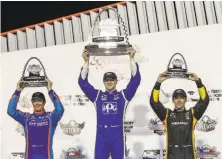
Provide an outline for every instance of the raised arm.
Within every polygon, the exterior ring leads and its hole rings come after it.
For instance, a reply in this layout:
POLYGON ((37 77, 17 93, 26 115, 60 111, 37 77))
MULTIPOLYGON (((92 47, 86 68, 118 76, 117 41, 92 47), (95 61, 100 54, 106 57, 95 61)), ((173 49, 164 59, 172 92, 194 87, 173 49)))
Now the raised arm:
POLYGON ((17 89, 16 90, 12 96, 10 100, 8 105, 7 114, 17 121, 24 126, 26 122, 26 119, 29 113, 25 113, 17 109, 17 105, 19 100, 20 94, 23 89, 20 86, 20 80, 17 85, 17 89))
POLYGON ((206 110, 209 104, 209 98, 206 88, 202 83, 201 79, 197 77, 197 75, 193 73, 189 73, 192 75, 190 79, 191 80, 195 81, 198 88, 199 93, 200 97, 199 101, 196 104, 192 109, 193 115, 195 119, 199 120, 202 116, 206 110))
POLYGON ((130 81, 127 86, 126 89, 123 90, 123 92, 127 100, 130 101, 133 97, 135 95, 136 91, 140 84, 141 78, 140 72, 139 70, 139 66, 135 61, 134 59, 135 53, 136 52, 135 49, 131 48, 129 50, 130 61, 131 77, 130 81))
POLYGON ((85 62, 82 68, 81 69, 80 75, 79 76, 78 83, 80 87, 82 90, 90 100, 90 101, 95 102, 97 96, 99 92, 99 90, 95 89, 88 81, 89 64, 89 55, 88 50, 85 49, 83 52, 83 55, 82 55, 85 61, 85 62))
POLYGON ((48 83, 47 87, 49 96, 52 102, 53 102, 54 108, 53 112, 51 114, 51 120, 53 125, 55 125, 59 122, 62 117, 64 112, 64 108, 58 96, 54 91, 52 88, 52 84, 54 84, 48 79, 46 80, 48 83))
POLYGON ((163 105, 159 100, 159 96, 161 83, 165 80, 166 80, 166 77, 163 75, 166 73, 161 73, 158 78, 157 82, 156 82, 154 87, 151 93, 150 102, 150 104, 152 108, 161 121, 165 121, 167 116, 168 110, 168 109, 163 106, 163 105))
POLYGON ((57 124, 62 117, 64 112, 64 108, 58 96, 54 91, 55 90, 50 90, 48 93, 50 97, 50 98, 54 105, 54 109, 51 116, 52 122, 53 124, 57 124))

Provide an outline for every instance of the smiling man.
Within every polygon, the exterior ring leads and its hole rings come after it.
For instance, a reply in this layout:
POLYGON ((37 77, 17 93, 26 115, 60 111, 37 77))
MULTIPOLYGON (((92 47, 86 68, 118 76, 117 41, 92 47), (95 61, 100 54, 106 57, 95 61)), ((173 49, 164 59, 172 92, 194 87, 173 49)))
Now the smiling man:
POLYGON ((182 89, 177 89, 173 92, 172 99, 174 106, 174 110, 169 109, 164 107, 162 103, 159 100, 160 87, 162 82, 166 80, 166 72, 160 74, 154 87, 152 91, 152 94, 150 98, 150 104, 155 113, 166 126, 167 139, 166 155, 166 159, 196 159, 195 144, 194 135, 194 129, 197 122, 202 116, 207 108, 209 104, 209 97, 205 87, 202 83, 200 78, 198 78, 196 74, 192 73, 188 73, 189 75, 188 81, 189 80, 195 81, 199 92, 200 98, 196 105, 188 110, 186 110, 185 105, 187 101, 187 97, 186 92, 182 89))
POLYGON ((79 78, 79 84, 82 90, 95 105, 97 114, 97 131, 95 151, 95 159, 108 159, 110 153, 113 159, 124 159, 126 151, 125 145, 124 124, 124 117, 126 109, 128 103, 133 97, 140 83, 141 77, 140 79, 139 65, 134 61, 135 49, 131 48, 128 50, 130 58, 131 78, 126 88, 121 91, 116 91, 117 77, 114 72, 109 72, 105 73, 103 77, 103 82, 106 89, 105 93, 100 90, 96 89, 88 82, 89 62, 89 54, 88 50, 84 50, 82 55, 85 61, 85 63, 81 70, 79 78))
POLYGON ((23 125, 26 139, 26 144, 25 159, 53 159, 53 153, 52 149, 53 139, 54 134, 57 124, 63 115, 64 111, 63 106, 55 92, 52 89, 52 82, 49 80, 47 80, 48 84, 47 87, 49 95, 53 103, 55 108, 53 112, 46 112, 44 108, 46 101, 44 94, 40 92, 35 92, 32 96, 31 101, 35 112, 31 113, 23 112, 17 109, 17 104, 19 100, 20 94, 23 89, 20 86, 20 82, 18 82, 16 91, 12 96, 9 103, 8 108, 8 115, 9 115, 21 124, 23 125))

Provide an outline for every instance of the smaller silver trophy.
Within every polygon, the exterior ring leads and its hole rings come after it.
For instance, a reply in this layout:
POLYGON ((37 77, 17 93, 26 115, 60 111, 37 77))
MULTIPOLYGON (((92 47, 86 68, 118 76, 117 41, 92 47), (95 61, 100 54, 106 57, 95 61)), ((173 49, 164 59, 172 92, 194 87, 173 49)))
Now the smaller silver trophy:
POLYGON ((48 82, 46 81, 47 77, 44 66, 43 66, 41 61, 36 57, 31 57, 27 62, 25 65, 21 79, 21 81, 20 85, 22 88, 27 87, 43 87, 47 86, 48 82), (35 64, 31 65, 29 65, 27 71, 29 72, 28 76, 25 76, 25 72, 28 64, 30 60, 33 60, 31 59, 35 59, 39 61, 40 65, 35 64), (43 71, 44 75, 42 75, 41 77, 40 72, 43 71))
POLYGON ((188 71, 186 62, 182 54, 178 53, 175 53, 171 58, 167 67, 166 76, 166 77, 171 78, 189 78, 189 74, 187 74, 187 70, 188 71), (173 58, 177 55, 178 55, 177 58, 173 58))
POLYGON ((89 50, 89 55, 92 56, 111 56, 126 55, 130 54, 127 51, 129 47, 133 46, 129 43, 128 38, 126 27, 123 20, 116 10, 111 8, 106 8, 101 11, 96 18, 94 22, 92 27, 91 34, 89 37, 89 43, 85 48, 89 50), (118 24, 118 20, 113 20, 108 18, 104 20, 101 20, 98 26, 97 27, 99 31, 99 36, 94 37, 94 32, 96 25, 97 21, 100 17, 101 13, 109 9, 114 10, 117 14, 117 16, 121 23, 124 31, 125 36, 118 36, 119 28, 120 30, 120 25, 118 24))

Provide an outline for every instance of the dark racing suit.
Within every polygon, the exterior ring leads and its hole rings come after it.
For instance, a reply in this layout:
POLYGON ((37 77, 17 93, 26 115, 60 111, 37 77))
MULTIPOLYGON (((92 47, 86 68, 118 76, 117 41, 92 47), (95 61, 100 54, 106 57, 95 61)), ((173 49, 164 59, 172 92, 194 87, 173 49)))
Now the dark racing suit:
POLYGON ((95 159, 108 159, 111 152, 112 159, 125 159, 125 146, 124 123, 124 117, 126 109, 127 104, 133 97, 140 83, 140 77, 139 68, 136 64, 137 70, 135 76, 132 76, 128 85, 126 89, 119 91, 108 92, 108 91, 103 92, 94 88, 88 81, 88 77, 83 80, 80 74, 79 79, 79 84, 82 90, 95 105, 97 114, 97 133, 96 138, 95 155, 95 159))
POLYGON ((49 95, 55 107, 54 111, 52 112, 46 112, 41 114, 37 114, 33 113, 34 114, 27 113, 22 112, 16 109, 18 101, 19 101, 20 92, 16 90, 14 94, 13 94, 8 106, 8 114, 17 121, 21 124, 23 125, 25 134, 26 142, 26 144, 25 159, 53 159, 53 152, 52 148, 53 140, 53 136, 58 123, 61 118, 63 114, 64 110, 63 106, 55 92, 53 90, 49 91, 49 95))
POLYGON ((195 145, 194 132, 195 125, 204 113, 209 103, 209 97, 206 90, 205 86, 202 84, 201 80, 197 81, 196 82, 200 96, 199 100, 194 107, 189 109, 190 110, 177 111, 175 108, 173 111, 167 108, 165 108, 159 100, 160 85, 157 81, 152 91, 152 94, 150 100, 150 104, 152 108, 157 115, 160 119, 165 124, 166 128, 166 135, 167 133, 166 140, 167 144, 166 151, 166 159, 196 159, 195 145))

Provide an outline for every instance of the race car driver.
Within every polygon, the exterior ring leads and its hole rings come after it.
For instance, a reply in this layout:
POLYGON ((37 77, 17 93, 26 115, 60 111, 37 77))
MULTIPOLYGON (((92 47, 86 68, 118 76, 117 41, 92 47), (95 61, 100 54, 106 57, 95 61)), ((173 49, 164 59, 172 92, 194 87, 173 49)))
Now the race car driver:
POLYGON ((16 108, 19 100, 20 94, 23 89, 20 86, 20 81, 18 82, 16 91, 12 96, 9 103, 8 108, 8 115, 9 115, 21 124, 23 125, 25 134, 26 142, 25 159, 53 159, 53 152, 52 148, 54 132, 56 131, 57 124, 63 115, 64 109, 62 104, 59 98, 56 94, 52 89, 52 82, 49 80, 47 80, 48 84, 47 87, 49 95, 53 103, 55 108, 53 112, 46 112, 44 108, 46 101, 44 94, 40 92, 35 92, 32 96, 31 101, 34 109, 34 113, 23 112, 17 109, 16 108))
POLYGON ((161 83, 167 79, 166 72, 160 74, 156 83, 152 91, 150 99, 150 104, 152 108, 157 115, 160 119, 165 124, 167 136, 166 140, 167 144, 166 151, 166 159, 196 159, 195 145, 194 132, 195 125, 202 116, 207 108, 209 104, 209 97, 205 87, 202 83, 200 78, 198 78, 196 74, 192 73, 188 73, 189 75, 188 81, 189 80, 195 81, 199 92, 200 98, 196 105, 188 110, 186 110, 185 105, 187 101, 187 97, 186 92, 182 89, 177 89, 173 92, 172 99, 175 106, 173 110, 164 107, 159 100, 159 96, 161 83))
POLYGON ((82 55, 85 61, 85 63, 81 70, 79 78, 79 84, 82 90, 95 105, 97 114, 97 130, 95 150, 95 159, 108 159, 110 153, 112 158, 113 159, 125 159, 125 153, 126 149, 125 145, 124 124, 124 117, 128 102, 132 99, 140 83, 141 78, 140 75, 139 68, 138 64, 134 61, 135 49, 129 48, 130 63, 131 73, 131 78, 126 88, 121 91, 116 90, 117 79, 117 75, 113 72, 108 72, 104 74, 103 80, 106 90, 105 92, 94 88, 88 81, 89 63, 89 54, 88 50, 84 50, 82 55))

